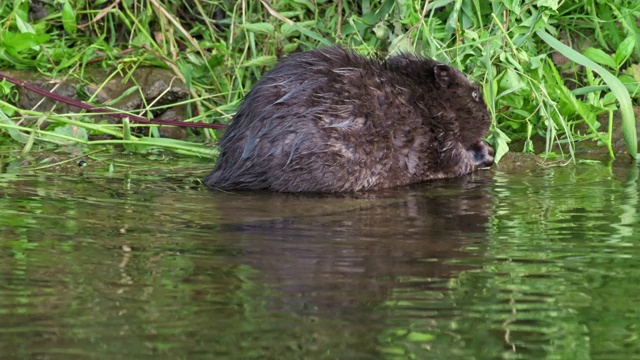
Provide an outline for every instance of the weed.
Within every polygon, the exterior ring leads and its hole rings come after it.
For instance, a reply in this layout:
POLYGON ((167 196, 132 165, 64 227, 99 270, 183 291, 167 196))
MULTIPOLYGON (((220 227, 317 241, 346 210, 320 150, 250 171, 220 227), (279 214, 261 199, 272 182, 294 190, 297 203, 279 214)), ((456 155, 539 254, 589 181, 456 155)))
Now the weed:
MULTIPOLYGON (((382 57, 398 52, 409 51, 452 63, 481 83, 494 120, 488 139, 496 150, 497 160, 507 151, 510 139, 523 140, 523 152, 560 153, 572 160, 579 141, 599 141, 614 155, 611 142, 612 126, 620 126, 630 154, 635 158, 637 151, 636 129, 632 106, 640 100, 638 60, 640 53, 640 33, 636 19, 640 17, 640 5, 634 0, 607 2, 592 0, 581 2, 550 0, 488 2, 476 0, 440 1, 343 0, 339 1, 231 1, 225 0, 181 1, 134 0, 128 1, 36 1, 17 0, 0 4, 0 68, 28 69, 57 78, 69 76, 84 84, 93 82, 87 68, 100 68, 111 77, 135 78, 136 68, 149 66, 167 68, 188 87, 188 121, 227 123, 237 104, 262 74, 282 56, 292 52, 338 43, 367 55, 382 57), (623 122, 602 128, 598 115, 609 116, 614 110, 620 110, 623 122), (546 139, 545 149, 534 149, 532 138, 540 135, 546 139)), ((207 145, 219 136, 215 130, 190 130, 190 141, 161 139, 153 124, 144 136, 131 131, 127 122, 112 124, 97 121, 89 114, 57 114, 16 108, 15 88, 0 82, 0 136, 6 142, 20 143, 26 152, 48 141, 63 146, 69 142, 87 145, 87 151, 102 144, 121 145, 129 151, 147 151, 151 148, 162 148, 198 156, 214 156, 215 148, 207 145), (90 140, 91 135, 109 134, 110 140, 90 140), (23 122, 26 117, 36 121, 23 122)), ((158 109, 154 104, 146 104, 136 112, 144 116, 158 109)))

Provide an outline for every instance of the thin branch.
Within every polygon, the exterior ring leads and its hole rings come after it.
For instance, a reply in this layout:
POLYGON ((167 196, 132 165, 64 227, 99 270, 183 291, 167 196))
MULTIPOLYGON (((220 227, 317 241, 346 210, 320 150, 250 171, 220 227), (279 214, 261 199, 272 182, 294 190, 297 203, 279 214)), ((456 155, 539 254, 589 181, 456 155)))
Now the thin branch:
POLYGON ((0 80, 4 79, 14 84, 41 95, 54 100, 95 113, 100 113, 119 119, 124 119, 128 118, 131 121, 141 123, 147 123, 161 125, 166 125, 196 128, 204 128, 219 129, 227 127, 223 124, 196 123, 174 120, 167 120, 152 118, 151 119, 129 114, 114 112, 114 110, 107 109, 93 106, 83 102, 59 95, 43 89, 21 80, 14 78, 0 72, 0 80))

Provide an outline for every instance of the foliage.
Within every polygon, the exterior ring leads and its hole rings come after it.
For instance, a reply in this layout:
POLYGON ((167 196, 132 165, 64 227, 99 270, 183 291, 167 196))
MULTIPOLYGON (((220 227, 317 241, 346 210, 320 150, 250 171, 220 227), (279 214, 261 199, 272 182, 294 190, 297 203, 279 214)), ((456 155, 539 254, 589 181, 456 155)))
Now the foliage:
MULTIPOLYGON (((640 101, 639 80, 640 33, 636 19, 640 16, 640 5, 634 0, 603 1, 515 0, 504 1, 452 0, 418 1, 367 0, 335 1, 318 0, 240 1, 221 0, 160 2, 156 0, 95 1, 77 0, 34 1, 14 0, 0 4, 0 68, 32 69, 54 77, 74 76, 89 82, 84 73, 88 67, 99 67, 112 74, 135 76, 135 69, 142 66, 155 66, 171 69, 189 88, 192 120, 227 122, 236 105, 260 76, 282 56, 292 52, 338 43, 367 55, 381 57, 404 51, 411 51, 454 64, 482 84, 494 121, 488 140, 495 147, 498 158, 508 150, 507 144, 511 139, 523 141, 523 151, 549 153, 556 144, 572 158, 577 140, 595 140, 607 146, 611 154, 611 124, 603 129, 597 117, 619 109, 623 116, 622 128, 629 152, 635 158, 637 143, 632 106, 640 101), (532 139, 539 134, 546 139, 545 149, 534 149, 532 139), (571 48, 575 50, 573 56, 566 55, 571 48)), ((65 115, 50 118, 48 127, 38 130, 38 119, 46 114, 29 113, 12 105, 15 92, 7 84, 0 84, 4 94, 1 106, 0 134, 30 147, 49 140, 56 127, 69 125, 65 115), (19 123, 25 116, 34 118, 30 125, 19 123)), ((132 135, 125 125, 106 126, 85 115, 75 126, 83 127, 90 135, 111 134, 114 143, 129 144, 138 140, 156 147, 175 149, 177 143, 184 153, 208 156, 201 144, 217 137, 216 131, 194 132, 190 141, 162 142, 154 130, 148 136, 132 135)), ((144 151, 147 147, 127 147, 131 151, 144 151)), ((78 142, 91 145, 91 141, 79 137, 78 142)), ((142 113, 155 109, 149 105, 142 113)))

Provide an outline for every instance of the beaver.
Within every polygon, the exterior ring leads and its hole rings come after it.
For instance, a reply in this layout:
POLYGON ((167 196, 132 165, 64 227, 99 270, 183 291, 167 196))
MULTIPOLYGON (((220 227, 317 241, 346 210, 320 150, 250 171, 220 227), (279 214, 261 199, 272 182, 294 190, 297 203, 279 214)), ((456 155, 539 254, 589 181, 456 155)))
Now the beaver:
POLYGON ((479 87, 469 81, 463 73, 453 67, 434 60, 411 54, 400 54, 384 60, 372 60, 340 47, 329 47, 289 55, 263 76, 246 96, 219 143, 221 152, 217 164, 203 182, 209 187, 228 190, 253 189, 266 189, 279 192, 312 192, 317 193, 358 192, 400 186, 429 180, 460 176, 493 164, 493 150, 482 140, 488 132, 491 120, 479 87))

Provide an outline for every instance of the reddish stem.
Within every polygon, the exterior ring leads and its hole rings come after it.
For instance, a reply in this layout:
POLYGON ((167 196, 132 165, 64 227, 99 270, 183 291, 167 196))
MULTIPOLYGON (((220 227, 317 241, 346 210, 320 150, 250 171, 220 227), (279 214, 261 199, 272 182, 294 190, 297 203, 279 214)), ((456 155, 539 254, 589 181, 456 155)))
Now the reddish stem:
POLYGON ((124 119, 128 118, 131 121, 141 123, 148 123, 162 125, 167 125, 196 128, 206 128, 219 129, 227 127, 223 124, 199 123, 194 123, 175 120, 167 120, 152 118, 150 119, 138 116, 120 113, 115 113, 111 110, 97 107, 66 97, 62 96, 40 88, 24 81, 14 78, 0 72, 0 80, 5 79, 14 84, 51 99, 65 103, 69 105, 90 111, 96 113, 102 113, 118 119, 124 119))

